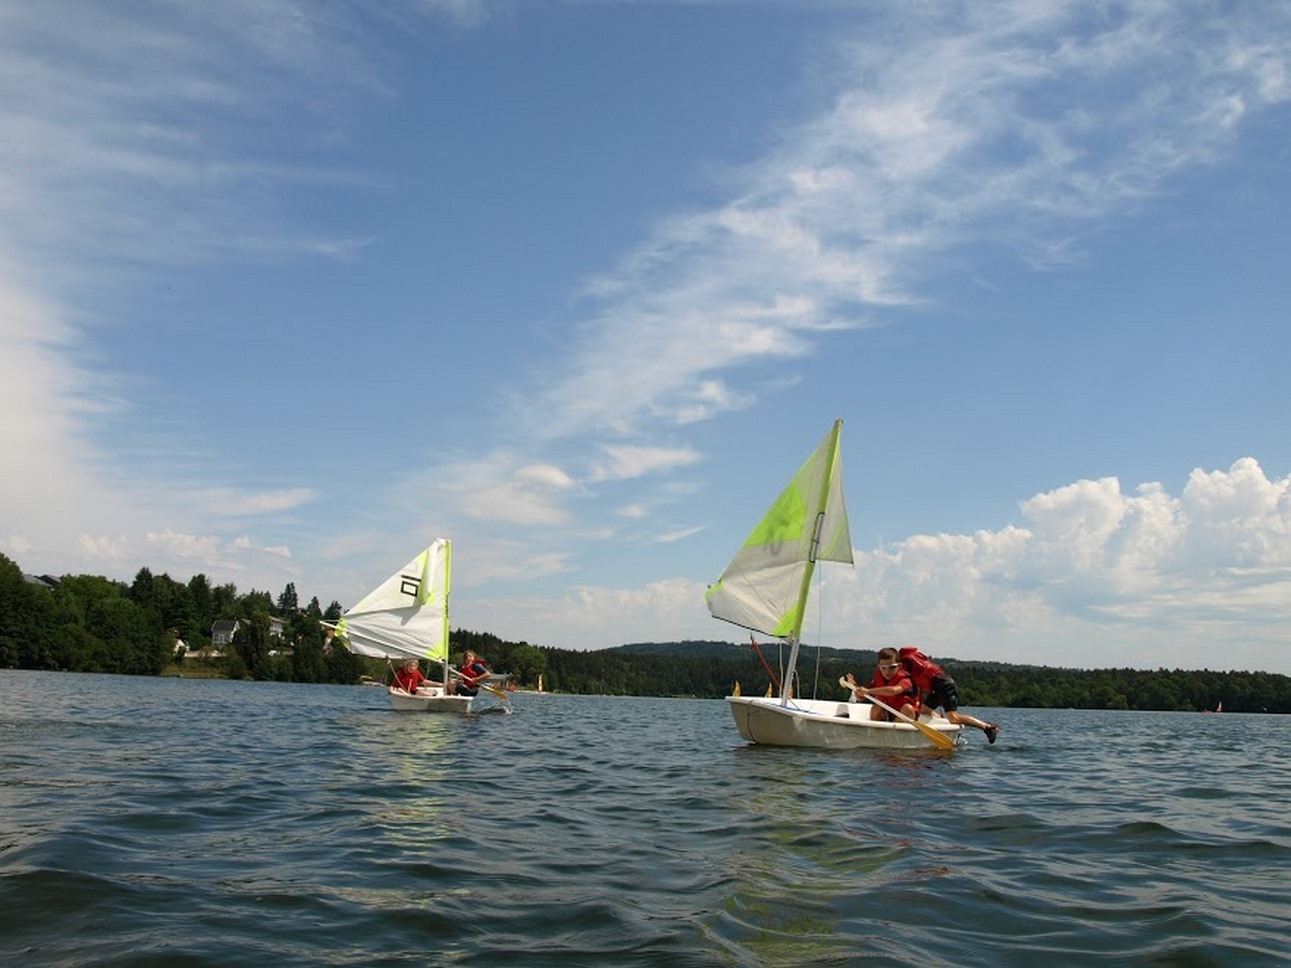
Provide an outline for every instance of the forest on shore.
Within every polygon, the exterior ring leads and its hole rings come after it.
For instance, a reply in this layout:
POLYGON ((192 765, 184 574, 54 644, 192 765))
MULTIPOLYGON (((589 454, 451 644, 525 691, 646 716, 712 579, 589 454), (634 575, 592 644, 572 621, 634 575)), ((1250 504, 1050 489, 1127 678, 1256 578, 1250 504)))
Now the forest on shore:
MULTIPOLYGON (((265 591, 239 592, 233 584, 214 585, 201 573, 182 583, 142 567, 131 584, 96 576, 27 576, 12 560, 0 554, 0 668, 153 675, 206 676, 313 683, 355 684, 364 676, 388 680, 389 664, 334 647, 323 622, 338 619, 344 611, 336 601, 323 608, 316 597, 303 604, 291 582, 276 597, 265 591), (220 620, 238 622, 230 647, 214 648, 211 627, 220 620)), ((509 673, 521 688, 536 688, 574 694, 721 698, 738 686, 745 695, 761 694, 782 678, 786 655, 775 641, 760 647, 713 641, 627 644, 592 652, 503 640, 491 633, 457 629, 449 634, 455 664, 467 647, 482 655, 495 671, 509 673)), ((1291 713, 1291 677, 1267 672, 1055 668, 934 657, 956 680, 963 706, 1203 711, 1291 713)), ((842 699, 846 695, 836 681, 845 671, 867 680, 875 667, 875 651, 804 647, 798 666, 800 695, 842 699)))

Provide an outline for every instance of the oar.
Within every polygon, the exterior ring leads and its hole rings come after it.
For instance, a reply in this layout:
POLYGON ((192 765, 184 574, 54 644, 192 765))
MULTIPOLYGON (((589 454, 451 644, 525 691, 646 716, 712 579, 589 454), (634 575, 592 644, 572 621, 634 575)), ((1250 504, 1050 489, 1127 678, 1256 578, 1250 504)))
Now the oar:
MULTIPOLYGON (((509 700, 507 693, 502 689, 489 685, 482 680, 474 684, 480 688, 501 699, 509 700)), ((465 682, 466 678, 459 671, 450 668, 450 674, 465 682)))
MULTIPOLYGON (((865 699, 894 715, 899 719, 912 725, 928 738, 934 744, 946 749, 954 749, 956 744, 953 738, 927 724, 910 717, 888 705, 876 697, 867 693, 865 699)), ((845 679, 840 678, 840 684, 847 688, 852 689, 845 679)))

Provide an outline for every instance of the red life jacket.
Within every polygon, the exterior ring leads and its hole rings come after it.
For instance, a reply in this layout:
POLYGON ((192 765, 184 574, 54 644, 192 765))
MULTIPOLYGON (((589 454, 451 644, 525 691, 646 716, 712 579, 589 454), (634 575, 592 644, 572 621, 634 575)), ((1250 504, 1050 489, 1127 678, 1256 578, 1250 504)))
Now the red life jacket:
POLYGON ((399 669, 395 674, 395 685, 410 693, 415 692, 419 686, 426 679, 419 670, 407 670, 399 669))
POLYGON ((878 669, 868 687, 872 689, 889 686, 906 686, 905 691, 897 695, 882 695, 873 697, 899 711, 907 703, 911 704, 914 709, 913 715, 918 717, 920 706, 920 693, 913 683, 908 673, 902 668, 886 679, 878 669))
POLYGON ((908 673, 913 683, 921 692, 928 693, 933 692, 933 682, 936 678, 945 676, 944 670, 923 653, 914 647, 902 647, 897 651, 903 667, 908 673))

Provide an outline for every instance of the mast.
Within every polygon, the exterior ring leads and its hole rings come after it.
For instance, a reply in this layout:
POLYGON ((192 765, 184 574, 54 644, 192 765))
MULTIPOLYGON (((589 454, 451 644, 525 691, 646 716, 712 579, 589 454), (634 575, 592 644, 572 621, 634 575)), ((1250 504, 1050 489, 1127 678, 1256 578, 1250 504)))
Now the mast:
POLYGON ((446 540, 444 558, 444 597, 442 613, 442 640, 444 644, 443 653, 441 682, 446 693, 448 691, 449 679, 449 600, 451 589, 451 574, 452 552, 451 540, 446 540))
POLYGON ((831 431, 825 472, 822 476, 812 529, 812 539, 798 594, 798 606, 789 638, 791 650, 788 666, 788 673, 781 685, 780 705, 788 705, 796 673, 796 665, 799 653, 801 629, 805 618, 806 605, 815 568, 823 524, 831 490, 831 485, 838 454, 842 420, 836 418, 831 431))

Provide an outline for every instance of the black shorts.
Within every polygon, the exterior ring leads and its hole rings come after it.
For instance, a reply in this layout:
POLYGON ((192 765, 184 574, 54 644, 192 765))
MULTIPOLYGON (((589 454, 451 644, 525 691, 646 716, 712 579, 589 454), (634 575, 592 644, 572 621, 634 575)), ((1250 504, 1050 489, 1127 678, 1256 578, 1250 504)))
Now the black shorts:
POLYGON ((459 683, 455 694, 468 697, 474 697, 478 695, 479 689, 477 688, 471 688, 459 683))
POLYGON ((958 707, 957 687, 955 682, 950 676, 939 676, 932 681, 932 690, 928 705, 934 708, 940 706, 947 712, 955 711, 958 707))

